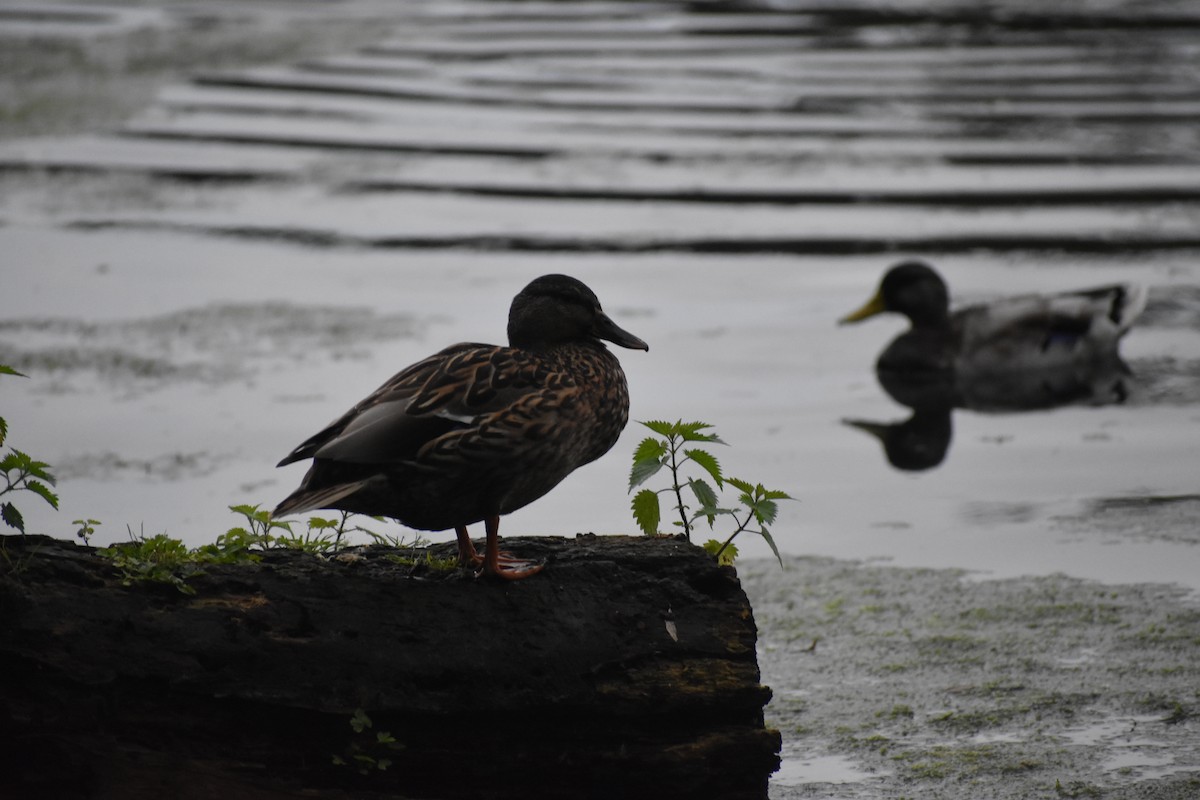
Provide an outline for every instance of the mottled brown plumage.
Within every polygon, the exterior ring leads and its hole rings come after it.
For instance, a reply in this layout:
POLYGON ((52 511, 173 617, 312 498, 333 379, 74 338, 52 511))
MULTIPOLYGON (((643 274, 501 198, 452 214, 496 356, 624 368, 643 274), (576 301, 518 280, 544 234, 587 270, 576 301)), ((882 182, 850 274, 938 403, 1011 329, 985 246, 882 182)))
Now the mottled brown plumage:
POLYGON ((614 445, 628 420, 629 399, 625 377, 618 361, 600 340, 605 339, 627 348, 649 349, 643 341, 618 327, 604 314, 595 295, 583 283, 564 275, 539 277, 517 295, 509 312, 509 347, 470 343, 455 344, 401 371, 339 419, 295 449, 279 466, 310 458, 314 461, 300 487, 274 510, 276 516, 322 508, 391 517, 411 527, 428 530, 456 529, 463 562, 478 562, 465 526, 483 520, 487 522, 488 554, 483 560, 485 573, 522 578, 538 569, 499 557, 496 536, 499 516, 517 510, 544 495, 575 469, 600 457, 614 445))

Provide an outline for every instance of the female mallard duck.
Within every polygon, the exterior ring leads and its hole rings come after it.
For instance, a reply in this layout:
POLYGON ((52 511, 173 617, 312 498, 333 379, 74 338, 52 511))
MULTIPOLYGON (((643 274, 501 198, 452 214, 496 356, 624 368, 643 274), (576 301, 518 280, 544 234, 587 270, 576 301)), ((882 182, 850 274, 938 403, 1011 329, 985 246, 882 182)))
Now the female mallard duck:
POLYGON ((1018 370, 1042 370, 1104 362, 1116 358, 1118 342, 1145 306, 1145 291, 1141 286, 1122 284, 1059 294, 1017 296, 950 312, 947 285, 931 267, 919 261, 906 261, 890 268, 875 295, 861 308, 840 320, 842 324, 856 322, 886 311, 899 312, 910 319, 911 329, 897 337, 883 352, 876 363, 879 371, 915 373, 953 372, 960 375, 981 374, 1018 370))
POLYGON ((317 509, 334 509, 393 518, 415 529, 457 531, 460 563, 482 567, 482 573, 514 580, 535 574, 542 566, 500 555, 498 540, 499 517, 539 499, 578 467, 599 458, 615 444, 628 419, 629 400, 626 380, 617 358, 600 342, 604 339, 626 348, 649 350, 645 342, 617 326, 602 310, 596 295, 580 281, 564 275, 547 275, 534 280, 513 299, 508 318, 508 347, 471 343, 455 344, 399 372, 343 416, 296 448, 278 466, 309 458, 314 460, 300 487, 274 509, 275 516, 317 509), (465 526, 484 520, 487 546, 482 560, 476 553, 465 526))

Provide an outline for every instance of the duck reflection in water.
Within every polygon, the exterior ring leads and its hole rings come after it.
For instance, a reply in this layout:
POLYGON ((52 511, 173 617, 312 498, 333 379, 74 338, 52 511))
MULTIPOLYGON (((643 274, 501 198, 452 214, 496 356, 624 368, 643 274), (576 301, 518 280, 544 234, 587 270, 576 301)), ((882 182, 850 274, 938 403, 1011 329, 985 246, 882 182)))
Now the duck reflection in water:
POLYGON ((881 385, 893 399, 914 411, 904 422, 883 423, 848 419, 843 422, 878 437, 891 464, 898 469, 914 471, 933 468, 943 461, 952 439, 952 409, 961 408, 986 412, 1008 412, 1044 409, 1073 404, 1107 404, 1125 401, 1130 373, 1118 353, 1118 343, 1144 308, 1146 295, 1142 286, 1117 284, 1081 291, 1013 297, 950 312, 947 285, 932 268, 920 261, 906 261, 889 269, 875 295, 862 307, 839 321, 843 324, 855 323, 884 312, 903 313, 912 325, 889 344, 877 359, 876 372, 881 385))

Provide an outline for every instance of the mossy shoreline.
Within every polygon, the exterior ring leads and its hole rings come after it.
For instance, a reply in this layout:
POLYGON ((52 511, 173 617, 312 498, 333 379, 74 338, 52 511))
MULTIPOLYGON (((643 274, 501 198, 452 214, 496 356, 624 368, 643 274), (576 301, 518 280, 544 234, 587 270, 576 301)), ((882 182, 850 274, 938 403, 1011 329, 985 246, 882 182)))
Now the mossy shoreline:
POLYGON ((821 558, 790 558, 785 572, 767 561, 739 564, 739 573, 760 625, 760 667, 776 695, 767 710, 768 722, 784 734, 784 770, 774 779, 771 796, 777 800, 806 797, 869 798, 1194 798, 1200 794, 1200 600, 1182 587, 1161 584, 1107 585, 1059 575, 987 581, 958 570, 910 569, 821 558))

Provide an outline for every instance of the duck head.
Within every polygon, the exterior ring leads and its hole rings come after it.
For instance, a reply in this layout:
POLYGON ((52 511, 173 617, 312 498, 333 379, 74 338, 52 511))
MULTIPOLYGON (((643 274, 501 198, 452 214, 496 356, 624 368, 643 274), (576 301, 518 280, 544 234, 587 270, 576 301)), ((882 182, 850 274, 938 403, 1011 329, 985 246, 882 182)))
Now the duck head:
POLYGON ((525 349, 541 349, 571 342, 606 340, 625 348, 648 351, 648 346, 644 341, 620 327, 605 314, 596 295, 581 281, 566 275, 552 274, 537 278, 525 287, 514 299, 510 308, 507 332, 510 346, 525 349))
POLYGON ((899 263, 888 270, 874 296, 860 308, 839 320, 840 324, 855 323, 884 312, 896 312, 908 317, 914 327, 939 327, 947 325, 949 320, 949 297, 946 284, 937 272, 923 262, 914 260, 899 263))

